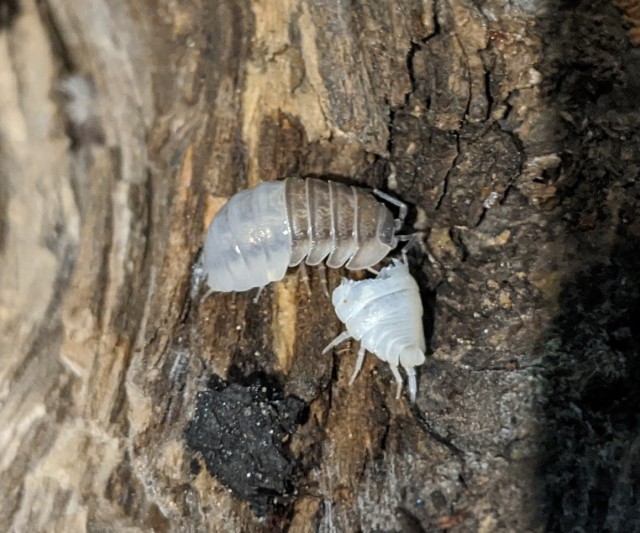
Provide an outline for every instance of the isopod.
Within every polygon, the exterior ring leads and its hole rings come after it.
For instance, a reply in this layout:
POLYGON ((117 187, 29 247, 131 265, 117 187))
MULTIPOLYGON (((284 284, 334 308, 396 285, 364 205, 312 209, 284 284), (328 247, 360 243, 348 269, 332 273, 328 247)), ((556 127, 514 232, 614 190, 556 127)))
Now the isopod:
POLYGON ((380 359, 388 363, 397 382, 397 399, 401 396, 402 378, 398 369, 398 364, 403 367, 408 377, 410 400, 415 403, 417 388, 415 367, 421 365, 425 360, 426 345, 422 322, 423 308, 417 283, 410 273, 406 260, 393 259, 393 263, 380 271, 377 278, 356 281, 345 278, 332 294, 332 303, 339 318, 347 330, 340 334, 323 350, 323 354, 339 344, 351 338, 360 341, 360 345, 356 365, 349 383, 351 385, 361 369, 366 351, 370 351, 380 359))
POLYGON ((345 267, 353 271, 373 266, 386 256, 398 243, 397 232, 403 223, 408 208, 404 203, 379 191, 371 191, 331 181, 290 177, 280 181, 262 183, 251 189, 241 191, 232 196, 212 220, 205 239, 201 263, 196 273, 204 278, 212 291, 228 292, 249 290, 283 278, 288 267, 298 266, 303 260, 312 267, 325 261, 329 268, 345 267), (400 212, 396 220, 389 209, 375 198, 373 194, 397 206, 400 212))

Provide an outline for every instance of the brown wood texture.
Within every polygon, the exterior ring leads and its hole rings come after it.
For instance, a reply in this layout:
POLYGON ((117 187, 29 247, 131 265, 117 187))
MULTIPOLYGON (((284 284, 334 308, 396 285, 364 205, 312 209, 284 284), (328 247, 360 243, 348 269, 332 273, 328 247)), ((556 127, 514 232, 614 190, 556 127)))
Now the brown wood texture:
MULTIPOLYGON (((215 0, 1 0, 0 5, 0 525, 2 531, 482 531, 622 531, 638 523, 637 380, 640 376, 636 314, 640 314, 639 112, 640 60, 613 1, 482 0, 215 0), (418 403, 395 399, 395 384, 387 366, 369 354, 358 379, 348 387, 358 345, 322 356, 321 349, 342 330, 315 272, 311 272, 309 292, 294 270, 253 303, 254 292, 191 299, 191 272, 209 221, 227 198, 242 188, 292 175, 331 178, 385 190, 411 204, 410 225, 424 233, 424 243, 411 252, 412 271, 421 286, 430 354, 419 372, 418 403), (249 402, 208 434, 204 399, 249 402), (206 459, 202 446, 229 433, 229 454, 206 459), (267 477, 262 460, 276 465, 267 477)), ((329 287, 335 287, 345 271, 328 271, 329 287)))

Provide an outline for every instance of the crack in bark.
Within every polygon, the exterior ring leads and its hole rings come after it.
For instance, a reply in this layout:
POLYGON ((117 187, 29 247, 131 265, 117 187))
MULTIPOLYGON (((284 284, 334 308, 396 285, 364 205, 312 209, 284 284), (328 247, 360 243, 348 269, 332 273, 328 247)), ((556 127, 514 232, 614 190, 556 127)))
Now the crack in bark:
POLYGON ((470 63, 468 54, 464 45, 460 39, 457 33, 452 32, 453 37, 457 43, 460 48, 462 56, 465 60, 464 73, 464 78, 468 85, 467 98, 464 113, 463 111, 462 119, 463 123, 467 123, 467 118, 469 115, 469 111, 471 106, 472 98, 472 89, 473 87, 472 78, 469 66, 470 63))
POLYGON ((463 464, 465 463, 464 455, 464 451, 459 448, 448 439, 432 428, 431 425, 418 407, 414 406, 412 409, 414 415, 420 423, 419 426, 427 436, 436 442, 443 445, 456 456, 460 458, 463 464))
POLYGON ((452 172, 456 167, 461 156, 460 145, 460 134, 456 130, 455 134, 456 146, 456 155, 451 165, 447 171, 443 180, 443 184, 442 191, 436 202, 434 210, 436 211, 440 208, 445 197, 448 191, 450 177, 452 172))
POLYGON ((494 103, 494 100, 491 94, 491 90, 490 86, 491 80, 491 71, 484 67, 484 78, 485 96, 487 103, 487 112, 485 117, 485 121, 489 121, 492 112, 492 108, 494 103))
POLYGON ((70 50, 63 36, 63 32, 59 26, 56 20, 48 0, 36 0, 40 16, 49 36, 49 40, 53 51, 53 55, 62 60, 63 67, 69 75, 77 72, 78 68, 70 50))

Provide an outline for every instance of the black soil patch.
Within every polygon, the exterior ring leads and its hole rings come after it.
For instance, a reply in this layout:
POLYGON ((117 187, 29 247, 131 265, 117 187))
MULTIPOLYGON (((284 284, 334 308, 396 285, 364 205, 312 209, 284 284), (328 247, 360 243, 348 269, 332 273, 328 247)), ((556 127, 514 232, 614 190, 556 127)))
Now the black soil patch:
POLYGON ((272 506, 286 503, 294 493, 294 479, 295 462, 288 451, 287 444, 290 435, 294 433, 302 417, 305 406, 303 401, 291 396, 285 396, 282 390, 274 380, 263 374, 254 374, 240 383, 228 383, 216 376, 211 377, 208 390, 197 393, 196 415, 186 430, 187 445, 202 454, 209 473, 230 489, 236 497, 248 502, 256 515, 264 517, 272 506))

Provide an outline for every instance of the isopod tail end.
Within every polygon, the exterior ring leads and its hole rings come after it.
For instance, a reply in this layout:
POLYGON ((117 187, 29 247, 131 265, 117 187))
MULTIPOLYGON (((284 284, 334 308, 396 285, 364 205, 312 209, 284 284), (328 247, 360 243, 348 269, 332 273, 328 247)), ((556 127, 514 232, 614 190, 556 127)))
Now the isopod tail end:
POLYGON ((406 374, 407 372, 408 380, 409 394, 411 403, 415 403, 417 394, 417 382, 415 369, 412 367, 405 368, 406 374))
POLYGON ((409 392, 411 402, 415 403, 417 392, 417 380, 415 367, 421 365, 425 360, 424 351, 416 347, 412 347, 403 351, 400 356, 400 365, 404 368, 408 378, 409 392))

